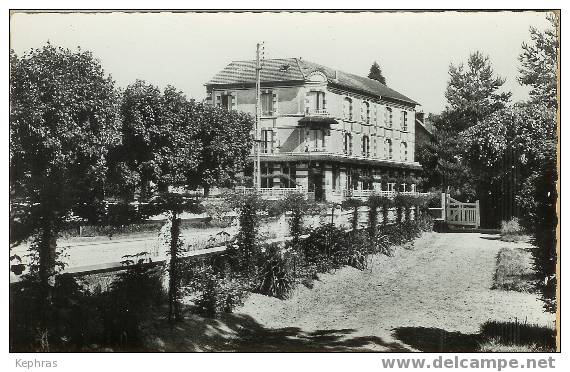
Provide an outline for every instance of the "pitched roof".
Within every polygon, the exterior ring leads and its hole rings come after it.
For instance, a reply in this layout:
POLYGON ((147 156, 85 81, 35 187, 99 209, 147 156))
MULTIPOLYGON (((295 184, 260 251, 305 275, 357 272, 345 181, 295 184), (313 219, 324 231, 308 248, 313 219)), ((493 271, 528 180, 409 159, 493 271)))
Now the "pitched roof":
MULTIPOLYGON (((338 86, 376 96, 389 98, 413 104, 420 104, 415 101, 379 82, 375 80, 338 70, 298 58, 287 58, 285 59, 268 59, 263 61, 260 79, 262 83, 267 82, 292 81, 304 81, 307 76, 313 72, 318 71, 324 74, 330 83, 338 86)), ((214 76, 206 85, 223 85, 255 83, 255 60, 250 61, 236 61, 232 62, 221 71, 214 76)))

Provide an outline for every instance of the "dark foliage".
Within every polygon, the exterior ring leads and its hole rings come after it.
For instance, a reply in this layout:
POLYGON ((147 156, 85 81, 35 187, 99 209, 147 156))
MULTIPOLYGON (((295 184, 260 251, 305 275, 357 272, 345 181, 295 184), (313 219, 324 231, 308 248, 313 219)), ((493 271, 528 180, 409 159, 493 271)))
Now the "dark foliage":
POLYGON ((282 299, 286 298, 294 287, 294 279, 292 275, 292 265, 290 253, 278 244, 274 243, 263 247, 262 262, 259 272, 255 290, 262 294, 282 299))

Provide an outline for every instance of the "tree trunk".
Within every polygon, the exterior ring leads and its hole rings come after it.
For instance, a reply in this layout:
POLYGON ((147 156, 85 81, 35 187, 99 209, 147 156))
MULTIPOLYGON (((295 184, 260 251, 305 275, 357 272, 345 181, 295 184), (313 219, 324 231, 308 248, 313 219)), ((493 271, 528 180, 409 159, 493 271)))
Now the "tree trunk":
POLYGON ((178 217, 177 213, 173 212, 171 231, 170 248, 169 280, 169 291, 168 295, 169 299, 169 309, 168 318, 169 322, 180 319, 181 315, 178 300, 179 295, 178 270, 178 250, 180 227, 180 220, 178 217))
POLYGON ((46 350, 50 349, 48 340, 49 336, 47 329, 50 321, 50 310, 52 302, 52 294, 55 280, 56 247, 57 245, 56 234, 50 222, 46 222, 40 234, 37 238, 38 247, 39 265, 38 273, 40 282, 39 305, 40 316, 39 323, 39 327, 42 333, 45 337, 42 341, 42 348, 46 350))
POLYGON ((46 223, 42 230, 38 243, 39 255, 39 277, 44 299, 51 302, 51 290, 55 283, 55 272, 56 254, 57 240, 56 235, 49 223, 46 223))
POLYGON ((208 184, 204 184, 203 187, 204 193, 204 197, 208 197, 210 192, 210 185, 208 184))

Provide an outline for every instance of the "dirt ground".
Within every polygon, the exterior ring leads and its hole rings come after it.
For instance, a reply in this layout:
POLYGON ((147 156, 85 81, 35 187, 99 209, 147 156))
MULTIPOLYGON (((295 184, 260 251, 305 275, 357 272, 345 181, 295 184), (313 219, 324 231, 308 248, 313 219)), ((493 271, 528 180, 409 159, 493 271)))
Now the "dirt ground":
POLYGON ((503 247, 521 243, 499 242, 498 236, 474 233, 452 233, 446 234, 428 233, 417 240, 412 247, 397 249, 393 257, 375 256, 369 270, 361 271, 351 268, 344 268, 334 273, 321 275, 313 290, 300 286, 290 298, 284 301, 252 293, 243 306, 221 320, 206 320, 193 316, 176 330, 154 329, 150 347, 161 350, 300 351, 476 351, 480 326, 487 321, 514 321, 554 328, 554 315, 543 313, 540 301, 533 294, 496 290, 491 290, 496 263, 496 254, 503 247))

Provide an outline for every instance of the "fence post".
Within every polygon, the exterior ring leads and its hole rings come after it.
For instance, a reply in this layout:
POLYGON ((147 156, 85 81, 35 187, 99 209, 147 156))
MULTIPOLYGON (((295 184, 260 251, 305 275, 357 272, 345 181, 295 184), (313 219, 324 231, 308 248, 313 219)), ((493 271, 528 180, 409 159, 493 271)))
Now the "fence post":
POLYGON ((442 192, 441 196, 441 200, 442 216, 443 221, 446 221, 447 219, 447 212, 446 197, 446 193, 442 192))
POLYGON ((480 226, 480 207, 479 200, 478 200, 474 203, 476 203, 476 228, 478 229, 480 226))

